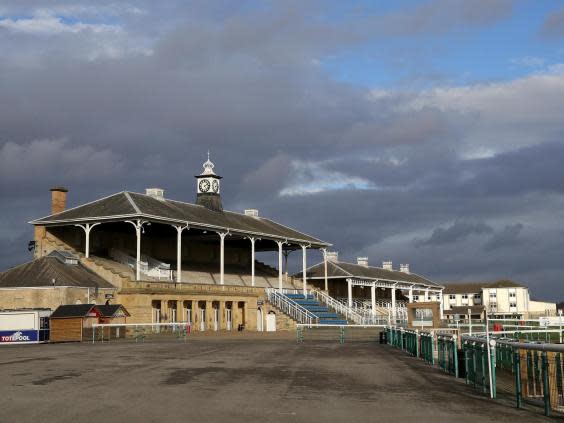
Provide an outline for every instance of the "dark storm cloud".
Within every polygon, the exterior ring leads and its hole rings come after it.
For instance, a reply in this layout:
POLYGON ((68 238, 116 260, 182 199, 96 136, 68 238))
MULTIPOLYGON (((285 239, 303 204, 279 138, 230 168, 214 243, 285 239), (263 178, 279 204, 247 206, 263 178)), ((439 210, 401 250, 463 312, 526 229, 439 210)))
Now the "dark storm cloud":
POLYGON ((454 243, 465 239, 471 235, 478 234, 476 235, 487 234, 493 232, 492 227, 482 222, 472 222, 458 221, 445 228, 441 227, 434 229, 430 237, 426 239, 418 239, 414 240, 414 245, 419 247, 448 244, 454 243))
POLYGON ((108 2, 16 2, 0 6, 0 14, 11 20, 0 29, 0 95, 0 202, 3 206, 0 227, 0 268, 28 259, 26 246, 33 233, 25 222, 49 212, 49 186, 68 185, 70 207, 124 189, 142 192, 146 186, 163 186, 166 197, 190 201, 195 198, 194 174, 198 173, 209 149, 222 180, 222 198, 228 209, 258 208, 263 215, 334 243, 345 259, 368 254, 373 264, 385 259, 412 263, 420 272, 436 278, 476 279, 510 276, 535 285, 545 296, 562 287, 557 273, 564 270, 554 249, 562 247, 555 228, 562 222, 564 172, 559 159, 563 154, 564 77, 557 73, 530 76, 514 82, 424 91, 374 91, 334 81, 323 66, 323 60, 358 44, 397 35, 445 33, 458 27, 489 25, 508 16, 512 2, 484 2, 434 1, 377 17, 358 16, 353 6, 337 18, 327 16, 325 2, 232 3, 224 2, 137 3, 131 5, 108 2), (532 239, 528 231, 544 235, 532 239), (411 240, 423 240, 418 249, 411 240), (528 267, 521 264, 529 253, 528 267), (30 18, 18 23, 17 16, 30 18))
POLYGON ((509 247, 515 247, 518 243, 522 242, 519 236, 523 228, 523 224, 517 223, 517 224, 505 226, 501 231, 493 235, 487 242, 484 247, 486 251, 492 251, 500 248, 509 247))
POLYGON ((556 39, 564 37, 564 9, 559 9, 561 10, 554 11, 548 14, 543 23, 541 27, 541 34, 547 37, 556 38, 556 39))

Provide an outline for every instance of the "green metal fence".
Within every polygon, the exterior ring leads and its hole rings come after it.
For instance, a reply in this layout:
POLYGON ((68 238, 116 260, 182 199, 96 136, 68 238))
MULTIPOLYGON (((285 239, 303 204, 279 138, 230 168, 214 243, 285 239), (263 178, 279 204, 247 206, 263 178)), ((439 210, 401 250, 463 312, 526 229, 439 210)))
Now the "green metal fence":
POLYGON ((420 338, 420 357, 426 362, 434 366, 435 361, 434 356, 434 338, 431 333, 421 332, 419 336, 420 338))
POLYGON ((458 343, 456 335, 437 335, 438 364, 440 368, 444 370, 444 371, 457 377, 459 376, 458 359, 458 343))
POLYGON ((489 393, 492 398, 496 398, 495 349, 491 349, 489 359, 488 358, 488 346, 485 339, 469 338, 465 338, 462 343, 463 349, 464 359, 466 374, 466 383, 471 385, 485 393, 489 393))

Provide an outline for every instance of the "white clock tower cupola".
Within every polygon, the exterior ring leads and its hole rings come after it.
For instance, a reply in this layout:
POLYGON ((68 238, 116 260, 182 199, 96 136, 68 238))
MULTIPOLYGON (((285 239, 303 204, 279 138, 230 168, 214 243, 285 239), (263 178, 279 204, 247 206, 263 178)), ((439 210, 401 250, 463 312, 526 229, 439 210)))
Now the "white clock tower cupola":
POLYGON ((220 181, 222 177, 214 173, 214 164, 210 161, 209 150, 208 152, 208 159, 203 165, 204 170, 200 175, 196 175, 197 191, 197 197, 196 204, 201 205, 215 211, 223 211, 220 194, 220 181))

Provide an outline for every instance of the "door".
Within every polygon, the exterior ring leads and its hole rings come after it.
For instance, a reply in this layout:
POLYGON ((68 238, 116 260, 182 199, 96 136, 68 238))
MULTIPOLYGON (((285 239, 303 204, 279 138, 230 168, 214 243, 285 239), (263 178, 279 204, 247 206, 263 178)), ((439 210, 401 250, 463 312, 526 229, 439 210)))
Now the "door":
POLYGON ((206 316, 205 309, 203 308, 201 309, 200 310, 200 331, 205 331, 206 320, 206 316))
POLYGON ((258 308, 257 311, 257 331, 262 332, 263 330, 263 313, 261 308, 258 308))
POLYGON ((272 313, 268 313, 266 317, 266 331, 276 331, 276 315, 272 313))
POLYGON ((226 329, 229 331, 233 330, 232 329, 232 311, 229 307, 227 310, 226 308, 226 329))

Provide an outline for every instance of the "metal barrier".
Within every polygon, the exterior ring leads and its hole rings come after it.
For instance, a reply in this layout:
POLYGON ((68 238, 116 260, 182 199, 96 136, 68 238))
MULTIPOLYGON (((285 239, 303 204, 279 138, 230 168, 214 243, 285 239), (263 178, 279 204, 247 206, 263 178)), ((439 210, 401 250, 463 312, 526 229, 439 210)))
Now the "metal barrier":
POLYGON ((439 367, 444 370, 444 371, 457 377, 459 376, 458 359, 458 343, 456 335, 446 334, 439 334, 437 337, 438 363, 439 367))
POLYGON ((377 342, 380 334, 384 329, 385 325, 341 325, 319 324, 297 324, 296 329, 296 343, 302 343, 312 341, 326 341, 337 342, 340 344, 351 342, 377 342))
POLYGON ((496 397, 495 350, 495 348, 490 348, 490 356, 488 360, 488 347, 486 339, 467 337, 463 337, 463 350, 466 373, 466 383, 471 384, 476 388, 481 390, 484 393, 489 393, 492 398, 496 397))
POLYGON ((509 348, 513 351, 512 358, 514 385, 514 391, 517 407, 521 408, 524 400, 535 402, 542 400, 545 415, 550 416, 553 411, 564 412, 564 344, 544 344, 513 342, 500 339, 497 343, 498 349, 509 348))
POLYGON ((429 364, 434 365, 435 360, 434 357, 434 338, 432 333, 425 332, 421 332, 419 336, 420 336, 420 356, 423 360, 429 364))

